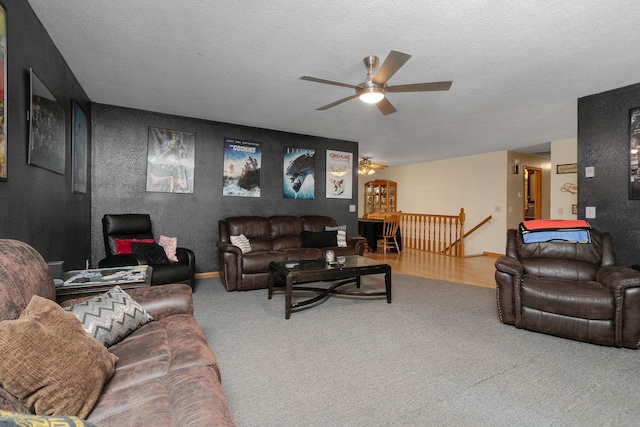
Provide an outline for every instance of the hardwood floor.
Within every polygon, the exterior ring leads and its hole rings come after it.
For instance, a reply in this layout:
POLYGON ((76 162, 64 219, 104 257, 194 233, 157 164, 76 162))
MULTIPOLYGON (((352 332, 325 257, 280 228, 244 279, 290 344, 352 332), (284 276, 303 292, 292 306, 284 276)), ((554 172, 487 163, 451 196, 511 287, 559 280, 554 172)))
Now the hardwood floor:
POLYGON ((385 254, 380 252, 374 253, 365 251, 364 256, 390 265, 393 272, 453 282, 493 288, 495 284, 494 274, 496 257, 492 256, 477 256, 461 258, 436 254, 410 249, 405 249, 399 254, 394 252, 385 254))

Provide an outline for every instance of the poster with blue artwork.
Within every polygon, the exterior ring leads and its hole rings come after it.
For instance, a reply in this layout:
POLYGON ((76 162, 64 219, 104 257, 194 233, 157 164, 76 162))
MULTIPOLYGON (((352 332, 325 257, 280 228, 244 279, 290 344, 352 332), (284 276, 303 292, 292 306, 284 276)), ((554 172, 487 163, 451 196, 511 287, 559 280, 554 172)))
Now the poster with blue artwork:
POLYGON ((288 147, 284 147, 283 168, 283 194, 285 199, 314 199, 315 193, 315 150, 300 148, 288 147))
POLYGON ((257 142, 246 141, 230 138, 225 138, 224 145, 223 196, 229 196, 252 197, 260 197, 261 193, 260 186, 261 182, 261 143, 257 142))

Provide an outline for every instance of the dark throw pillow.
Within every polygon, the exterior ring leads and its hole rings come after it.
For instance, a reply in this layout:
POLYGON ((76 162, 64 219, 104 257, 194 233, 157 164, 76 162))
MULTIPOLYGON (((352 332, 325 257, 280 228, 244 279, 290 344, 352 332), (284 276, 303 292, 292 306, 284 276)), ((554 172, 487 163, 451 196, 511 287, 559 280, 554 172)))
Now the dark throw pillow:
POLYGON ((330 247, 337 247, 337 231, 310 232, 303 231, 303 247, 321 248, 330 247))
POLYGON ((170 262, 163 247, 156 243, 148 243, 132 242, 131 244, 132 254, 144 256, 149 264, 169 264, 170 262))

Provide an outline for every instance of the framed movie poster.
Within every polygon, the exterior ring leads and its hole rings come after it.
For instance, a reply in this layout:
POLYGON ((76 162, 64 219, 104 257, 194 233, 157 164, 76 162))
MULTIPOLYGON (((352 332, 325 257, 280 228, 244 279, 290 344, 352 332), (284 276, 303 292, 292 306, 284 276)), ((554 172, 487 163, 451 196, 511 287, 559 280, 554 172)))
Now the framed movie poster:
POLYGON ((351 153, 331 150, 327 150, 326 167, 326 198, 352 199, 352 182, 353 176, 352 172, 353 158, 353 154, 351 153))
POLYGON ((261 185, 261 143, 245 141, 229 138, 224 138, 224 160, 223 183, 223 196, 261 197, 260 183, 261 185))
POLYGON ((28 164, 39 167, 64 175, 66 150, 65 141, 65 118, 64 109, 31 68, 30 73, 31 105, 29 121, 30 121, 29 143, 28 164))
POLYGON ((6 51, 6 10, 0 5, 0 92, 0 181, 7 181, 7 137, 6 126, 7 122, 6 117, 7 76, 6 51))
POLYGON ((640 107, 629 110, 629 150, 630 154, 629 169, 630 176, 629 199, 640 199, 640 169, 639 164, 640 152, 640 107))
POLYGON ((284 198, 289 199, 314 199, 315 193, 315 151, 308 149, 289 147, 284 147, 283 170, 283 190, 284 198))
POLYGON ((87 193, 88 156, 88 146, 89 137, 88 120, 86 115, 79 105, 73 100, 72 105, 73 122, 72 129, 72 192, 77 193, 87 193))
POLYGON ((194 190, 195 146, 195 133, 149 127, 148 136, 147 173, 146 191, 153 192, 158 192, 192 194, 194 190))

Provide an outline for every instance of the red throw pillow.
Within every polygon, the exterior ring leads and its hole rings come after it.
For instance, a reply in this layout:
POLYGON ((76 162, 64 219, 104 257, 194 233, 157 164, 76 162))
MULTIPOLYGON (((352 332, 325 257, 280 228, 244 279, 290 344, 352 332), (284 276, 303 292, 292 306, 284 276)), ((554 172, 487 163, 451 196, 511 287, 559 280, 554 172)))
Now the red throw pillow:
POLYGON ((132 249, 131 244, 132 242, 149 243, 155 243, 154 239, 114 239, 115 242, 116 254, 132 254, 132 249))

